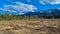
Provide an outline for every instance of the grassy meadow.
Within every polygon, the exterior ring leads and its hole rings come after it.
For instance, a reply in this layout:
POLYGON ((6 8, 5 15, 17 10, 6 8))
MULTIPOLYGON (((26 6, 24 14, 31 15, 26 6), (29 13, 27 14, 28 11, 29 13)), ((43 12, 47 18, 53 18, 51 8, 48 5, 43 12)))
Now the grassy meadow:
POLYGON ((6 15, 0 15, 0 34, 60 34, 60 19, 43 19, 39 18, 41 19, 34 17, 29 17, 23 16, 25 17, 17 16, 17 17, 14 15, 15 16, 11 15, 12 16, 6 15))

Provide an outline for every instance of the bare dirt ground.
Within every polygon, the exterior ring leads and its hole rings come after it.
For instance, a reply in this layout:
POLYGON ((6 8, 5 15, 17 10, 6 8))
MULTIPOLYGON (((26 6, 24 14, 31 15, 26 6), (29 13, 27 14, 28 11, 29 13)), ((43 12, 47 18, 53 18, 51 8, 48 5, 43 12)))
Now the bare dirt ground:
POLYGON ((1 20, 0 23, 0 34, 60 34, 60 19, 35 19, 31 20, 1 20))

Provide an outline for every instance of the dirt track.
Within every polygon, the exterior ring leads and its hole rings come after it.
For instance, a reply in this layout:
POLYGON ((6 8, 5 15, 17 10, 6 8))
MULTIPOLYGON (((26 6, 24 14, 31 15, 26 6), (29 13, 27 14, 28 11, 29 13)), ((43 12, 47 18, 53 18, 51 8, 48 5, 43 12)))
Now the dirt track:
POLYGON ((0 21, 0 34, 60 34, 60 19, 35 19, 33 20, 12 20, 8 21, 10 20, 0 21))

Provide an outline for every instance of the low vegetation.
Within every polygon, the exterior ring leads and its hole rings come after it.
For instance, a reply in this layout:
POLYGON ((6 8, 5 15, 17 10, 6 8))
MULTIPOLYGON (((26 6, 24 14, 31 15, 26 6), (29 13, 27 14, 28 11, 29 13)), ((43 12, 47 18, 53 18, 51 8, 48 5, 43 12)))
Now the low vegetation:
POLYGON ((4 14, 0 14, 0 34, 60 34, 60 19, 41 19, 40 17, 34 16, 29 16, 23 15, 25 16, 14 15, 4 14))
POLYGON ((4 14, 0 14, 0 20, 15 20, 26 19, 31 19, 34 18, 32 19, 36 18, 35 19, 39 17, 35 16, 31 16, 21 15, 14 15, 4 14))
POLYGON ((0 14, 0 20, 16 20, 27 19, 39 19, 44 18, 51 19, 56 17, 43 16, 42 17, 40 16, 34 15, 36 16, 32 16, 20 15, 14 15, 4 14, 0 14))
POLYGON ((4 20, 0 21, 0 34, 60 34, 60 19, 34 19, 30 20, 4 20))

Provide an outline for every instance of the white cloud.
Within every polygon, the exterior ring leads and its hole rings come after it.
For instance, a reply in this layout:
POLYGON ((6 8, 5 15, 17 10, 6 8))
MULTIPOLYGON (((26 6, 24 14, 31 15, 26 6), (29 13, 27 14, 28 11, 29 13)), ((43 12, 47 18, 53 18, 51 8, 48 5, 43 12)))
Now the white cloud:
POLYGON ((15 13, 16 11, 15 10, 11 10, 8 8, 3 7, 5 8, 0 8, 0 10, 6 11, 13 12, 15 13))
POLYGON ((26 4, 19 2, 15 2, 15 5, 5 5, 1 8, 0 9, 0 10, 7 11, 7 10, 11 12, 16 12, 17 11, 22 12, 26 11, 24 12, 33 12, 38 9, 36 7, 32 5, 26 4))
POLYGON ((44 3, 55 4, 60 4, 60 0, 39 0, 40 3, 43 2, 42 5, 44 3))
POLYGON ((17 16, 18 14, 23 15, 25 13, 18 13, 17 16))
POLYGON ((39 1, 40 3, 45 4, 43 1, 39 1))

